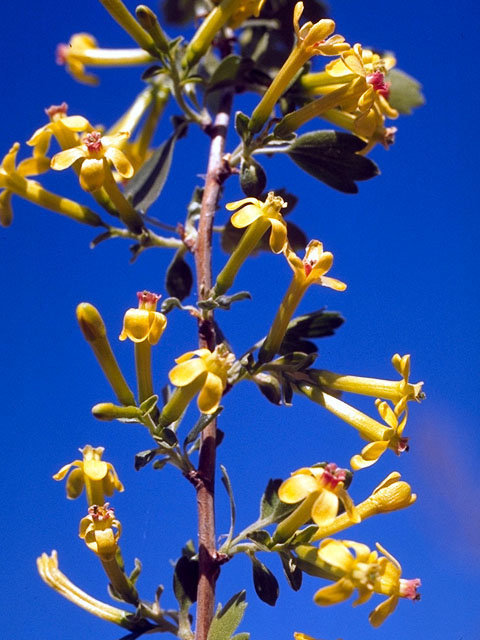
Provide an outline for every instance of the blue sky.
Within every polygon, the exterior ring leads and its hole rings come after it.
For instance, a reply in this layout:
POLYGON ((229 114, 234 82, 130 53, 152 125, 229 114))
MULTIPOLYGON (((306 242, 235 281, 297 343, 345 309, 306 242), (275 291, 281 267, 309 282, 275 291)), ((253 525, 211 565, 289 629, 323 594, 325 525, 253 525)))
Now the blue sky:
MULTIPOLYGON (((390 359, 395 352, 412 355, 412 379, 425 381, 426 401, 412 408, 407 429, 412 450, 398 459, 390 450, 372 470, 357 473, 351 489, 352 498, 359 503, 391 470, 398 470, 418 495, 418 502, 408 510, 376 518, 349 530, 346 536, 373 546, 377 540, 402 562, 404 576, 422 578, 420 603, 401 601, 395 614, 377 631, 368 626, 369 604, 353 610, 350 603, 323 610, 310 601, 320 584, 310 578, 296 595, 285 584, 277 558, 262 558, 279 577, 281 594, 274 610, 255 598, 247 559, 237 558, 223 568, 217 591, 222 602, 246 586, 250 603, 241 630, 251 630, 253 640, 288 639, 296 629, 325 640, 433 637, 443 640, 476 640, 480 623, 480 609, 472 594, 478 590, 480 509, 476 493, 477 458, 480 454, 478 382, 478 182, 475 169, 478 92, 472 70, 478 35, 478 7, 464 1, 454 3, 424 1, 390 6, 377 0, 366 4, 332 1, 332 15, 345 39, 395 51, 399 67, 421 80, 428 103, 413 116, 399 119, 397 141, 390 150, 376 149, 373 155, 383 174, 360 185, 359 195, 342 195, 305 176, 284 158, 266 160, 270 188, 288 187, 301 198, 290 218, 335 254, 332 275, 349 283, 345 293, 316 288, 308 291, 299 312, 325 307, 341 311, 347 321, 334 337, 321 341, 318 366, 338 372, 389 378, 392 374, 390 359)), ((2 481, 6 522, 2 528, 3 582, 9 615, 2 625, 9 639, 66 640, 82 637, 121 638, 121 630, 88 616, 47 588, 36 575, 35 559, 42 551, 59 550, 60 566, 74 582, 97 597, 107 599, 101 567, 76 534, 85 509, 84 501, 66 502, 63 486, 50 478, 60 467, 77 457, 77 448, 89 444, 106 447, 106 458, 114 463, 127 490, 115 498, 116 514, 123 522, 122 549, 129 567, 138 556, 145 566, 138 587, 150 599, 158 583, 166 584, 165 605, 173 606, 170 564, 188 538, 195 539, 195 495, 175 469, 133 471, 133 454, 150 446, 148 435, 138 426, 96 422, 89 412, 92 405, 113 397, 77 327, 74 312, 78 302, 89 301, 100 308, 119 359, 133 385, 133 345, 116 341, 126 308, 136 305, 135 291, 147 289, 164 294, 163 275, 172 254, 150 250, 131 266, 127 243, 118 239, 89 250, 94 231, 14 198, 14 225, 0 231, 3 261, 0 363, 2 368, 2 481)), ((3 65, 1 151, 5 154, 14 141, 24 142, 45 120, 43 108, 66 101, 71 114, 82 114, 94 123, 113 124, 142 87, 138 70, 100 72, 101 87, 94 89, 76 84, 54 61, 55 46, 77 32, 92 32, 102 46, 130 46, 130 40, 95 0, 83 0, 82 9, 49 0, 32 9, 32 2, 21 0, 3 7, 4 36, 0 43, 3 65)), ((228 469, 236 494, 239 528, 256 518, 259 498, 270 477, 286 477, 295 469, 327 458, 345 466, 363 444, 353 430, 323 410, 298 398, 290 409, 266 404, 253 386, 243 382, 228 397, 220 427, 227 433, 218 458, 228 469)), ((238 303, 232 312, 219 312, 218 319, 238 355, 266 332, 291 275, 279 256, 263 255, 251 261, 234 286, 252 291, 253 301, 238 303)), ((183 219, 189 194, 205 172, 208 141, 196 133, 191 142, 179 141, 175 159, 179 168, 172 173, 154 213, 172 225, 183 219)), ((169 315, 169 326, 154 355, 156 382, 161 387, 175 357, 196 346, 195 324, 188 316, 175 311, 169 315)), ((49 188, 91 205, 72 175, 65 173, 44 178, 49 188)), ((218 485, 218 536, 228 529, 227 499, 218 485)), ((242 197, 237 181, 228 181, 224 203, 242 197)), ((217 221, 228 219, 222 206, 217 221)), ((372 401, 357 405, 371 411, 372 401)), ((160 131, 169 132, 166 118, 160 131)))

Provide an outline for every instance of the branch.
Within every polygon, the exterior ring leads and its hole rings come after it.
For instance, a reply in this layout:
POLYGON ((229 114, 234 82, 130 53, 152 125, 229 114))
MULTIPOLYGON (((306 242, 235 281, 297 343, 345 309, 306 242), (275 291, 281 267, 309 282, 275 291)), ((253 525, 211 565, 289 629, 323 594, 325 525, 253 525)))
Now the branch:
MULTIPOLYGON (((214 611, 215 593, 215 585, 219 572, 219 563, 215 538, 214 488, 216 441, 216 420, 213 420, 202 433, 197 480, 198 533, 199 539, 199 580, 197 594, 196 627, 196 640, 206 640, 214 611)), ((211 141, 207 174, 202 202, 195 255, 199 300, 207 298, 212 285, 211 254, 212 227, 222 183, 229 174, 226 170, 223 158, 232 102, 232 94, 226 93, 221 102, 216 118, 210 131, 211 141)), ((205 312, 199 320, 199 347, 213 350, 216 345, 213 312, 205 312)))

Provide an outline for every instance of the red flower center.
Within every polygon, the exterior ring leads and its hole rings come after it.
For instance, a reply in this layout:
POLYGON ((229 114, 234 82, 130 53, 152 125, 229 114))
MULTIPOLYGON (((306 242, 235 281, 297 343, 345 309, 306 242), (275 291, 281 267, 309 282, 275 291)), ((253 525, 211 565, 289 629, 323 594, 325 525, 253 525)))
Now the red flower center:
POLYGON ((97 131, 92 131, 94 132, 87 133, 83 136, 82 141, 90 152, 99 152, 102 147, 101 136, 101 132, 97 131))
POLYGON ((390 83, 385 81, 385 77, 383 73, 379 71, 375 71, 374 73, 367 75, 366 79, 368 83, 372 85, 376 92, 388 99, 390 92, 390 83))

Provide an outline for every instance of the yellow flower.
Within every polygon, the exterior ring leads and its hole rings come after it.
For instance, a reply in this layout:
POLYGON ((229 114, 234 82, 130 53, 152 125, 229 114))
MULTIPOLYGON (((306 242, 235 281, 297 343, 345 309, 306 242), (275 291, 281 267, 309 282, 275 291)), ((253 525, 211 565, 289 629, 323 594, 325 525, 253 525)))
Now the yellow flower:
POLYGON ((303 2, 297 2, 294 9, 293 24, 297 39, 296 45, 267 90, 253 113, 249 123, 249 130, 253 133, 259 132, 263 125, 270 116, 275 104, 297 75, 299 71, 310 58, 316 55, 334 56, 350 48, 341 35, 334 35, 328 38, 335 28, 335 21, 328 19, 322 19, 316 23, 307 22, 300 27, 299 20, 303 12, 304 7, 303 2))
POLYGON ((16 166, 16 157, 20 146, 17 141, 2 160, 0 167, 0 190, 4 189, 0 194, 0 224, 7 227, 12 223, 13 214, 11 203, 11 194, 16 194, 33 203, 69 217, 76 221, 94 226, 105 226, 100 217, 89 209, 69 199, 57 195, 44 189, 37 181, 26 179, 25 176, 37 175, 48 170, 51 161, 44 156, 40 155, 25 159, 16 166))
POLYGON ((311 284, 317 284, 340 291, 345 290, 347 285, 341 281, 323 275, 329 271, 333 263, 333 253, 323 251, 323 244, 317 240, 311 240, 307 246, 303 260, 298 257, 288 244, 284 249, 284 254, 294 274, 292 281, 282 301, 269 333, 259 353, 259 362, 268 362, 279 350, 290 320, 306 291, 311 284))
POLYGON ((420 585, 420 580, 407 580, 401 579, 401 568, 397 560, 378 544, 376 549, 385 555, 379 557, 377 551, 371 551, 366 545, 350 541, 343 541, 327 539, 321 543, 317 552, 316 563, 319 567, 326 566, 331 573, 335 573, 338 577, 335 583, 319 590, 314 597, 314 601, 321 606, 326 606, 342 602, 350 598, 356 589, 359 597, 353 602, 354 606, 367 602, 375 592, 389 596, 387 600, 383 602, 370 614, 369 619, 372 625, 378 627, 395 608, 400 597, 404 597, 414 600, 418 598, 416 590, 420 585))
POLYGON ((118 548, 118 540, 121 534, 121 524, 115 517, 113 508, 109 508, 109 503, 105 503, 103 506, 97 505, 90 506, 88 510, 89 515, 80 520, 79 537, 84 540, 89 549, 105 560, 114 558, 118 548))
POLYGON ((61 171, 69 167, 78 160, 81 164, 80 173, 80 185, 87 191, 94 191, 104 186, 108 178, 107 173, 111 171, 108 161, 112 163, 118 173, 124 178, 131 178, 134 173, 134 168, 123 152, 118 147, 124 139, 129 136, 129 132, 120 132, 111 136, 102 136, 100 131, 92 131, 82 136, 82 144, 59 152, 51 159, 51 167, 55 170, 61 171))
POLYGON ((92 131, 93 129, 87 119, 82 116, 67 116, 68 105, 65 102, 60 105, 53 105, 45 110, 51 121, 36 130, 26 144, 34 147, 33 156, 43 156, 47 153, 50 143, 52 135, 56 138, 63 150, 78 145, 80 141, 77 132, 86 131, 92 131))
POLYGON ((327 525, 333 521, 337 515, 340 501, 342 503, 351 521, 357 523, 362 521, 350 497, 344 487, 347 471, 338 467, 332 462, 323 467, 302 468, 292 473, 290 478, 284 481, 279 488, 278 493, 280 500, 288 504, 293 504, 310 498, 311 505, 310 514, 311 519, 319 526, 327 525))
POLYGON ((56 62, 60 65, 65 64, 68 73, 79 82, 94 86, 100 83, 96 75, 86 73, 85 65, 114 67, 142 65, 154 61, 153 56, 141 48, 119 49, 104 49, 98 48, 96 39, 92 35, 85 33, 73 34, 68 44, 58 44, 56 52, 56 62))
POLYGON ((126 313, 124 317, 123 329, 119 337, 122 341, 128 338, 136 343, 147 341, 153 345, 157 344, 165 329, 167 324, 167 319, 165 315, 155 310, 160 295, 145 291, 136 293, 139 303, 138 308, 130 308, 126 313))
POLYGON ((403 432, 406 425, 408 416, 407 397, 403 397, 391 408, 387 401, 376 400, 375 404, 381 417, 392 431, 388 439, 376 440, 365 446, 360 453, 352 457, 350 463, 353 469, 357 470, 368 467, 376 463, 386 450, 391 447, 398 456, 401 452, 408 451, 408 438, 403 437, 403 432))
POLYGON ((202 413, 211 414, 217 410, 227 383, 227 374, 235 359, 233 354, 223 345, 218 345, 213 352, 205 348, 185 353, 175 360, 178 364, 169 373, 170 382, 174 385, 183 389, 200 384, 201 388, 198 398, 198 408, 202 413))
POLYGON ((62 467, 52 478, 60 482, 69 472, 66 485, 67 497, 70 499, 75 499, 79 497, 85 487, 88 505, 102 505, 105 501, 105 496, 111 496, 115 490, 122 492, 124 488, 118 477, 115 469, 112 464, 100 459, 104 451, 103 447, 94 448, 89 444, 79 451, 83 454, 83 459, 74 461, 62 467))
POLYGON ((275 196, 274 192, 269 192, 266 201, 262 202, 255 198, 251 197, 230 203, 226 205, 227 210, 232 211, 240 208, 240 210, 233 214, 231 218, 232 225, 237 228, 244 228, 253 224, 259 220, 263 220, 262 229, 267 222, 271 227, 270 244, 271 251, 277 254, 282 252, 286 245, 287 241, 287 225, 279 210, 288 206, 281 197, 275 196))
POLYGON ((243 22, 252 16, 258 17, 262 8, 266 1, 267 0, 242 0, 235 9, 228 23, 231 28, 235 29, 242 25, 243 22))
MULTIPOLYGON (((417 496, 412 491, 410 485, 406 482, 401 480, 401 475, 397 472, 392 472, 375 488, 370 496, 362 502, 356 505, 356 509, 362 521, 374 515, 396 511, 411 506, 416 500, 417 496)), ((345 529, 351 526, 352 522, 347 513, 342 513, 335 518, 330 524, 321 526, 311 539, 311 542, 325 538, 345 529)))
POLYGON ((230 203, 226 205, 227 210, 231 211, 242 208, 231 216, 231 224, 237 228, 248 228, 241 238, 238 244, 224 267, 217 277, 213 291, 214 297, 223 294, 231 287, 238 272, 244 262, 256 247, 270 225, 271 229, 269 244, 272 251, 277 254, 282 252, 287 244, 287 226, 280 211, 288 205, 280 196, 276 196, 273 192, 269 192, 264 203, 255 198, 251 197, 230 203))
POLYGON ((426 396, 422 390, 423 382, 413 384, 409 382, 410 368, 410 354, 402 356, 395 354, 392 358, 392 363, 397 372, 402 376, 402 380, 396 381, 339 374, 324 370, 309 369, 309 374, 312 380, 324 388, 376 397, 397 402, 405 397, 409 400, 421 401, 426 396))

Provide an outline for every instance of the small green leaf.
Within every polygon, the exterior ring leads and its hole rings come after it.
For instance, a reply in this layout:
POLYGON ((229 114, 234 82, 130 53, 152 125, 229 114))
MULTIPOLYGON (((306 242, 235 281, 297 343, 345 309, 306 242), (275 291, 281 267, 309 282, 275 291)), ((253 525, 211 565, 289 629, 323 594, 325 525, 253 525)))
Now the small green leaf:
POLYGON ((159 395, 153 395, 145 400, 141 403, 139 409, 145 414, 143 415, 148 415, 157 405, 159 399, 159 395))
POLYGON ((179 299, 175 297, 167 297, 161 304, 160 309, 161 313, 165 314, 169 313, 172 309, 177 308, 183 309, 183 307, 179 299))
POLYGON ((224 408, 220 406, 213 414, 202 414, 201 416, 186 437, 183 444, 184 449, 190 444, 195 441, 199 434, 220 414, 223 409, 224 408))
POLYGON ((144 467, 148 464, 155 458, 158 453, 158 449, 152 449, 146 450, 140 452, 135 455, 134 463, 134 467, 137 471, 144 467))
POLYGON ((248 632, 241 632, 241 633, 231 636, 231 640, 249 640, 250 636, 250 633, 248 632))
POLYGON ((246 159, 242 159, 239 179, 241 188, 246 196, 251 197, 259 198, 265 189, 267 182, 267 178, 264 170, 260 164, 251 158, 246 159))
POLYGON ((379 170, 376 164, 368 158, 358 154, 367 144, 359 138, 348 133, 332 131, 315 131, 300 136, 289 146, 286 151, 290 158, 303 170, 329 186, 344 193, 358 193, 358 188, 355 181, 369 179, 379 174, 379 170))
POLYGON ((238 134, 242 140, 246 140, 250 135, 248 128, 249 122, 250 121, 249 117, 240 111, 237 111, 235 115, 235 128, 238 134))
POLYGON ((190 267, 185 261, 181 255, 176 254, 174 257, 167 270, 165 286, 168 293, 171 297, 174 297, 180 301, 189 296, 193 285, 193 275, 190 267))
POLYGON ((173 582, 173 586, 176 599, 182 607, 189 606, 195 602, 197 598, 197 591, 199 576, 199 564, 198 560, 182 555, 177 562, 175 568, 173 582))
POLYGON ((260 519, 264 526, 278 522, 283 519, 292 511, 296 508, 296 505, 291 505, 281 502, 278 496, 278 490, 283 481, 282 479, 270 479, 261 500, 260 511, 260 519))
POLYGON ((295 558, 290 552, 280 553, 280 556, 285 575, 290 586, 294 591, 298 591, 301 588, 303 575, 301 569, 297 566, 295 558))
POLYGON ((232 486, 226 469, 223 465, 219 465, 222 473, 222 483, 225 487, 229 497, 231 518, 230 527, 225 544, 226 544, 227 548, 233 538, 233 534, 235 525, 236 514, 236 510, 233 492, 232 486))
POLYGON ((289 544, 296 545, 294 546, 300 545, 307 544, 318 530, 318 525, 311 525, 306 527, 298 532, 289 540, 289 544))
POLYGON ((271 571, 261 562, 255 557, 255 556, 251 556, 253 571, 253 579, 255 591, 260 599, 267 604, 271 606, 274 606, 278 598, 279 592, 279 585, 277 580, 271 571))
POLYGON ((414 78, 399 69, 392 69, 387 76, 387 81, 391 82, 390 91, 388 99, 389 104, 401 114, 407 115, 412 113, 413 109, 421 106, 426 102, 421 90, 423 86, 414 78))
POLYGON ((207 92, 217 90, 234 84, 238 74, 242 59, 240 56, 234 55, 232 54, 222 59, 215 71, 214 71, 206 88, 207 92))
POLYGON ((219 605, 213 619, 207 636, 207 640, 230 640, 233 634, 239 625, 244 615, 247 604, 245 601, 245 591, 243 590, 230 599, 223 608, 219 605))
POLYGON ((320 338, 334 335, 336 329, 344 323, 344 319, 339 312, 329 312, 322 309, 300 316, 293 318, 289 324, 280 348, 280 353, 285 354, 297 351, 305 353, 312 353, 318 350, 317 346, 313 343, 303 339, 308 338, 320 338))
POLYGON ((273 543, 270 534, 265 529, 261 529, 248 533, 248 538, 252 540, 266 550, 269 550, 273 543))
POLYGON ((135 558, 134 561, 134 568, 128 578, 130 582, 131 582, 134 586, 139 576, 142 569, 142 565, 141 561, 137 558, 135 558))
POLYGON ((276 405, 280 405, 282 400, 282 390, 281 383, 275 375, 269 372, 260 372, 252 376, 252 378, 262 394, 272 403, 276 405))

